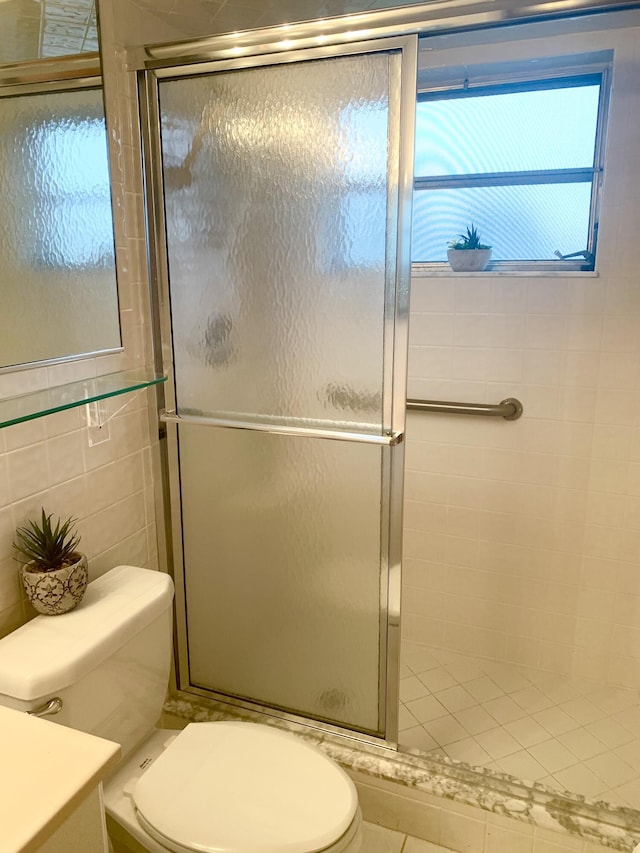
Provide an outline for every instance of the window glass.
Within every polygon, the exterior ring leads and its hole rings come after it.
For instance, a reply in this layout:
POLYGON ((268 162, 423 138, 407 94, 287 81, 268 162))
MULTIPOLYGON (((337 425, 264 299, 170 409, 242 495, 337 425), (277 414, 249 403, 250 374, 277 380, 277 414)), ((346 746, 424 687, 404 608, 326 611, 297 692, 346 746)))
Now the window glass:
POLYGON ((413 262, 428 261, 443 262, 447 260, 447 242, 455 238, 471 221, 476 225, 483 241, 493 247, 492 258, 502 260, 555 260, 553 251, 558 250, 563 254, 584 249, 588 240, 591 184, 583 183, 483 187, 421 191, 414 193, 413 262))
POLYGON ((32 129, 32 142, 28 149, 29 162, 26 169, 36 176, 40 216, 34 220, 33 242, 31 248, 34 263, 53 267, 114 268, 113 228, 106 132, 100 91, 66 93, 67 115, 44 119, 32 129), (40 163, 47 163, 46 175, 39 167, 40 163))
POLYGON ((456 175, 476 173, 588 167, 593 166, 595 133, 598 112, 599 84, 577 87, 451 98, 418 102, 417 109, 415 175, 456 175))
POLYGON ((474 223, 483 242, 493 246, 492 263, 556 261, 555 251, 565 255, 588 250, 594 255, 596 226, 594 215, 597 206, 592 199, 594 177, 601 165, 595 161, 602 75, 591 73, 587 75, 477 87, 461 94, 461 90, 419 93, 417 107, 414 210, 412 259, 416 263, 445 262, 449 243, 474 223))
POLYGON ((106 132, 101 89, 93 87, 0 96, 0 173, 2 177, 3 216, 0 220, 0 304, 2 308, 3 333, 0 337, 0 367, 73 357, 118 349, 121 343, 106 132))

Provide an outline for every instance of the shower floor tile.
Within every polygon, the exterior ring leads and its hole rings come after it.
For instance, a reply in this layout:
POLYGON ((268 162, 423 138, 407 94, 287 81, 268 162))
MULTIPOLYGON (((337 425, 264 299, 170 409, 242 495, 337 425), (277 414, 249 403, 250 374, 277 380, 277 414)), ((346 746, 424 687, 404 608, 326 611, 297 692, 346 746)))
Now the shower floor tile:
POLYGON ((402 647, 403 678, 400 684, 400 744, 433 755, 446 756, 477 766, 498 769, 528 781, 539 781, 546 785, 617 805, 640 808, 640 703, 634 690, 607 689, 586 681, 573 681, 551 673, 532 671, 458 654, 403 640, 402 647))

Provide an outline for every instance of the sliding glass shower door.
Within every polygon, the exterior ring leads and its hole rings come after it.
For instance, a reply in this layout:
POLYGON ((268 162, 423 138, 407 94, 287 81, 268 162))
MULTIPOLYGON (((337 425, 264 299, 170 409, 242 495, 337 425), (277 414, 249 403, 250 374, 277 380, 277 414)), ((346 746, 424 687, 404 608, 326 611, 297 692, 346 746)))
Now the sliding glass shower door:
POLYGON ((405 237, 410 223, 412 88, 415 84, 415 43, 404 39, 330 50, 332 55, 304 51, 223 64, 165 69, 149 76, 150 112, 158 121, 154 174, 161 193, 165 271, 165 350, 172 379, 167 408, 176 578, 178 589, 180 686, 254 703, 379 736, 395 737, 399 606, 400 510, 405 396, 408 253, 405 237), (401 145, 401 122, 408 122, 408 136, 401 145))

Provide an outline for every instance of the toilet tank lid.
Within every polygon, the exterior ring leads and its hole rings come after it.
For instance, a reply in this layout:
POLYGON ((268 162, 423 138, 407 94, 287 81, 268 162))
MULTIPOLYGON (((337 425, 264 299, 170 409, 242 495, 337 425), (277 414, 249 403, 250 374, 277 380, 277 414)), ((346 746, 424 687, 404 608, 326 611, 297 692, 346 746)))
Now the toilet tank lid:
POLYGON ((39 616, 0 640, 0 694, 26 701, 48 697, 82 678, 148 625, 159 615, 171 606, 174 584, 169 576, 161 572, 130 566, 118 566, 89 584, 83 601, 73 611, 57 616, 39 616))

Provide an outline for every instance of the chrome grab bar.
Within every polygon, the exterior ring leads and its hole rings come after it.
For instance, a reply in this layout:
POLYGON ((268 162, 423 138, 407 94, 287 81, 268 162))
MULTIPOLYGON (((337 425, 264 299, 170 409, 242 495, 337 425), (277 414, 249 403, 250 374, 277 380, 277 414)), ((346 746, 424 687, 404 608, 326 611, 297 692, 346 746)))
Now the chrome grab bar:
POLYGON ((523 413, 523 405, 518 399, 511 397, 503 400, 498 404, 483 404, 407 399, 407 410, 437 412, 441 413, 478 415, 496 417, 502 417, 507 420, 517 420, 523 413))
POLYGON ((60 712, 63 707, 63 701, 58 697, 54 697, 46 703, 32 711, 28 712, 28 715, 36 717, 43 717, 52 716, 60 712))

